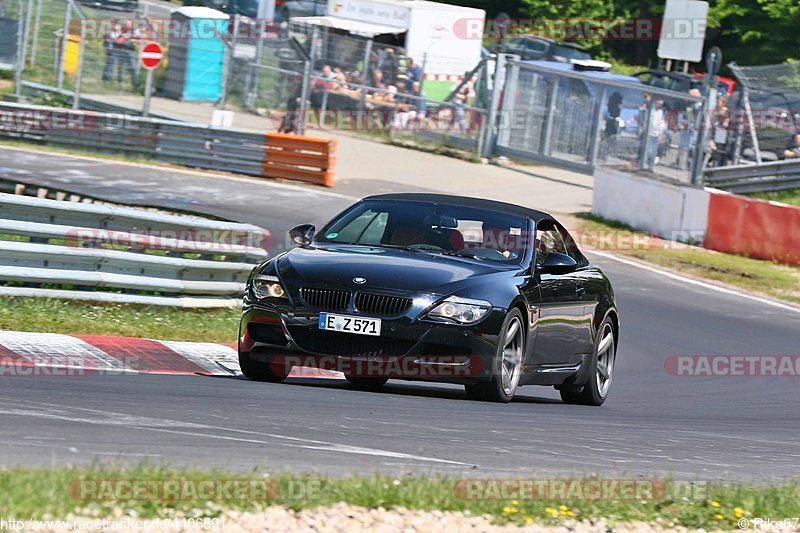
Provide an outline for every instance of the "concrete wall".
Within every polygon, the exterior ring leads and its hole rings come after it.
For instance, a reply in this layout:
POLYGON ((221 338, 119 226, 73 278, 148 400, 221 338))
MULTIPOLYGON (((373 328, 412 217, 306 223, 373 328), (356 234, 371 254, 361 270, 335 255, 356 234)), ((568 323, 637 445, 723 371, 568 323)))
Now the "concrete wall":
POLYGON ((594 173, 593 214, 625 223, 638 230, 646 231, 664 238, 685 242, 702 243, 705 239, 710 198, 709 191, 688 186, 675 184, 611 168, 597 167, 594 173))

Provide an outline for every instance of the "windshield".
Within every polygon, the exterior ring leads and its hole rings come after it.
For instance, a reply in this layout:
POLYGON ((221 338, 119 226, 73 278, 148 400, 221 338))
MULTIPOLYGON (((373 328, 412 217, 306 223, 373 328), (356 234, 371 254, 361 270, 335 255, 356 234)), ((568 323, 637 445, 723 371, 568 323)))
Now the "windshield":
POLYGON ((315 238, 315 243, 330 243, 397 248, 424 253, 449 255, 505 264, 520 264, 525 257, 526 245, 524 237, 527 232, 527 219, 494 211, 450 205, 404 201, 384 201, 376 200, 361 202, 332 222, 315 238))
POLYGON ((584 51, 571 47, 559 45, 555 45, 553 48, 553 55, 564 57, 570 59, 575 59, 584 60, 591 59, 591 55, 584 51))

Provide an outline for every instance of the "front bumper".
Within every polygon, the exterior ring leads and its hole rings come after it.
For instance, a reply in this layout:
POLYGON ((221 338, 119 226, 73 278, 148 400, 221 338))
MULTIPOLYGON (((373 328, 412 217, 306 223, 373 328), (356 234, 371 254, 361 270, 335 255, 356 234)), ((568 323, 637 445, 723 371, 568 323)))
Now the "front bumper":
MULTIPOLYGON (((245 300, 240 327, 239 350, 254 360, 283 366, 286 372, 297 366, 339 371, 353 377, 362 377, 469 383, 488 378, 497 349, 498 337, 505 315, 503 309, 494 309, 478 324, 467 326, 434 322, 407 316, 382 318, 381 337, 318 330, 319 311, 294 307, 289 304, 276 304, 245 300)), ((341 313, 360 316, 375 316, 354 312, 341 313)))

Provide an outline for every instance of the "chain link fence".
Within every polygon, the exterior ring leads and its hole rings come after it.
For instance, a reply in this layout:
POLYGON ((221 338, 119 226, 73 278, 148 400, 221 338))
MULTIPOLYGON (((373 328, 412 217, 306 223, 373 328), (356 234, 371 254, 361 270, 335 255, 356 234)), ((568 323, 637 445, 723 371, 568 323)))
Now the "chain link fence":
POLYGON ((687 183, 691 181, 692 154, 696 147, 701 117, 698 97, 645 86, 606 73, 582 72, 566 68, 510 60, 507 66, 497 136, 497 151, 506 156, 555 164, 583 172, 591 172, 596 164, 623 165, 633 169, 646 170, 661 176, 687 183))
POLYGON ((800 131, 800 64, 792 63, 758 66, 742 66, 732 63, 729 67, 743 88, 731 104, 732 108, 737 111, 736 129, 737 134, 732 159, 736 162, 769 162, 786 158, 786 150, 795 144, 793 139, 800 131))
POLYGON ((487 158, 495 154, 591 172, 597 164, 622 165, 683 182, 690 182, 702 119, 700 97, 646 86, 613 74, 575 71, 570 65, 532 64, 508 57, 501 67, 495 56, 484 57, 462 75, 440 75, 442 65, 456 62, 458 58, 424 56, 412 58, 390 37, 365 38, 299 22, 278 24, 241 17, 221 18, 204 27, 167 12, 147 13, 149 3, 141 1, 137 12, 113 12, 66 0, 0 0, 6 13, 31 22, 23 43, 27 46, 25 80, 61 90, 62 105, 79 105, 79 97, 101 98, 134 110, 143 108, 144 69, 139 67, 139 54, 144 41, 158 41, 167 53, 154 75, 155 96, 174 102, 198 102, 202 108, 246 111, 267 118, 266 129, 303 133, 321 129, 350 130, 432 148, 452 148, 487 158), (192 66, 191 58, 199 49, 204 59, 192 66))

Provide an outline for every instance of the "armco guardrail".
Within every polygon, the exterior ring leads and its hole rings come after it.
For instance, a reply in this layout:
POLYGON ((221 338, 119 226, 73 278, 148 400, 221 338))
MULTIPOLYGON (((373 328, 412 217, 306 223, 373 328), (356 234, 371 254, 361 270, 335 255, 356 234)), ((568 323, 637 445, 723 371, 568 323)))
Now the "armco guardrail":
POLYGON ((69 148, 121 154, 205 169, 238 173, 259 177, 293 179, 333 186, 333 164, 335 160, 336 142, 300 136, 290 135, 293 145, 293 161, 288 169, 278 173, 273 166, 285 164, 285 157, 280 160, 274 158, 283 154, 265 140, 273 135, 173 121, 114 114, 0 102, 0 138, 20 139, 69 148))
POLYGON ((221 307, 235 305, 240 301, 247 277, 254 265, 267 257, 266 247, 271 237, 268 231, 250 225, 222 222, 198 217, 173 215, 130 208, 52 200, 2 193, 0 197, 0 295, 46 297, 192 307, 221 307))
POLYGON ((713 167, 705 170, 705 185, 734 193, 748 193, 773 191, 800 188, 800 160, 786 160, 784 161, 770 162, 753 165, 739 165, 723 167, 713 167))

